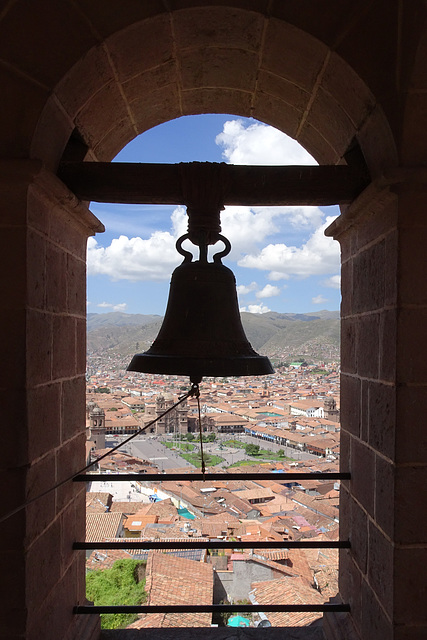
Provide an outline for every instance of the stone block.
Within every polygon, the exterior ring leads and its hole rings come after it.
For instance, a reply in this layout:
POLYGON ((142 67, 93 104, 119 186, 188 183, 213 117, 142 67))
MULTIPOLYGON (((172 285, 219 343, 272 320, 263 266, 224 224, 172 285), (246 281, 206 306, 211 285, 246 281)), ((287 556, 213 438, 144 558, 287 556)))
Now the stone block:
POLYGON ((258 71, 257 88, 260 93, 264 93, 274 97, 281 101, 286 103, 294 108, 298 112, 302 113, 306 110, 310 96, 308 92, 302 89, 285 78, 276 75, 262 69, 258 71))
POLYGON ((182 86, 183 90, 197 88, 217 88, 221 87, 246 91, 251 91, 255 89, 258 55, 250 51, 210 47, 197 50, 184 50, 180 58, 182 86))
POLYGON ((87 51, 84 56, 79 59, 63 77, 56 87, 55 92, 57 99, 71 118, 74 118, 83 106, 92 99, 97 92, 114 79, 114 72, 107 55, 105 49, 102 45, 98 45, 87 51))
POLYGON ((370 381, 366 380, 361 380, 361 391, 360 414, 360 438, 362 441, 367 443, 369 439, 369 393, 370 381))
POLYGON ((73 544, 77 541, 84 541, 85 537, 85 496, 84 485, 82 485, 80 493, 73 502, 70 503, 61 513, 61 564, 63 573, 74 563, 76 551, 73 550, 73 544), (78 527, 77 522, 80 515, 83 523, 83 527, 78 527))
POLYGON ((86 318, 82 319, 76 318, 76 351, 77 349, 76 358, 77 356, 76 365, 76 375, 84 375, 86 371, 86 349, 87 333, 87 329, 86 318))
MULTIPOLYGON (((345 430, 341 428, 340 435, 340 472, 349 472, 350 466, 351 446, 351 442, 352 438, 349 433, 345 430)), ((346 480, 341 482, 347 483, 348 481, 346 480)))
POLYGON ((349 536, 351 544, 351 555, 361 574, 366 575, 367 571, 368 545, 368 517, 366 511, 360 507, 358 503, 354 499, 350 498, 350 513, 349 536))
MULTIPOLYGON (((115 126, 98 142, 94 145, 94 155, 97 161, 110 162, 124 146, 136 136, 135 127, 128 119, 121 121, 115 126)), ((142 133, 146 129, 150 128, 151 124, 146 122, 146 127, 138 131, 137 133, 142 133)), ((155 124, 161 124, 159 122, 155 124)))
POLYGON ((342 374, 341 379, 341 425, 343 429, 356 436, 360 436, 360 413, 361 391, 361 384, 359 379, 348 375, 342 374))
MULTIPOLYGON (((206 88, 200 89, 186 90, 182 92, 182 108, 185 115, 201 113, 238 113, 246 117, 250 117, 251 113, 251 109, 252 93, 243 90, 225 89, 215 88, 217 89, 206 88)), ((254 111, 253 117, 258 117, 254 111)))
POLYGON ((357 628, 360 628, 361 620, 361 594, 362 574, 352 558, 350 550, 340 550, 339 563, 339 592, 343 602, 348 603, 351 608, 351 616, 357 628))
POLYGON ((85 379, 83 375, 69 380, 64 380, 62 384, 62 393, 61 402, 62 414, 61 437, 61 442, 64 442, 84 432, 86 423, 85 410, 85 379))
POLYGON ((307 123, 317 130, 322 132, 322 136, 327 140, 329 144, 340 156, 344 155, 356 133, 356 129, 346 114, 330 94, 319 88, 315 95, 313 102, 307 116, 307 123))
POLYGON ((52 377, 53 337, 52 316, 47 313, 42 313, 31 309, 26 312, 27 320, 27 379, 30 385, 44 384, 51 381, 52 377))
POLYGON ((358 346, 359 318, 348 317, 341 320, 341 369, 343 373, 353 374, 357 372, 358 346))
POLYGON ((40 234, 30 229, 28 234, 26 254, 27 274, 27 303, 30 307, 42 310, 46 309, 46 291, 47 285, 46 262, 46 242, 44 237, 40 234))
POLYGON ((380 317, 379 313, 374 313, 360 317, 358 325, 357 356, 357 371, 360 376, 373 379, 378 379, 379 371, 379 339, 380 317))
POLYGON ((391 462, 386 460, 381 456, 376 456, 375 483, 375 499, 374 518, 378 526, 390 539, 394 539, 395 503, 395 476, 396 470, 395 465, 391 462))
POLYGON ((67 310, 71 314, 80 315, 84 317, 86 313, 86 266, 85 262, 76 258, 72 255, 68 253, 67 260, 67 269, 65 281, 66 283, 67 310))
POLYGON ((51 243, 47 243, 46 248, 46 301, 47 309, 58 313, 65 312, 67 308, 67 254, 61 249, 51 243))
POLYGON ((397 311, 393 309, 381 311, 380 320, 380 325, 379 329, 380 339, 379 370, 379 376, 381 380, 389 382, 394 382, 396 378, 396 344, 397 322, 397 311))
MULTIPOLYGON (((356 228, 356 251, 364 250, 367 246, 387 238, 391 234, 396 234, 398 218, 398 201, 397 197, 392 195, 388 192, 378 192, 376 195, 375 208, 369 203, 365 211, 361 211, 356 228)), ((397 266, 398 265, 394 264, 389 266, 393 275, 397 266)))
MULTIPOLYGON (((67 253, 71 253, 77 258, 86 261, 86 247, 87 237, 93 233, 82 228, 79 228, 70 215, 74 211, 68 211, 64 204, 48 203, 45 205, 50 208, 49 225, 50 238, 52 242, 63 248, 67 253)), ((71 194, 67 190, 64 194, 65 198, 71 194)), ((69 206, 72 207, 72 201, 69 206)))
POLYGON ((325 92, 334 97, 355 127, 358 128, 375 106, 375 100, 368 88, 350 66, 339 56, 334 52, 332 52, 329 59, 322 78, 322 87, 325 92))
POLYGON ((348 260, 341 265, 341 293, 342 297, 341 304, 341 317, 344 318, 351 315, 353 306, 352 296, 353 286, 353 274, 352 261, 348 260))
POLYGON ((369 583, 387 615, 391 618, 393 614, 393 556, 394 550, 393 543, 377 528, 373 522, 369 522, 368 562, 368 577, 369 583))
POLYGON ((34 460, 58 446, 60 442, 61 400, 61 383, 53 383, 34 388, 28 390, 27 398, 28 412, 28 429, 29 451, 30 460, 34 460))
POLYGON ((301 88, 310 93, 323 65, 327 54, 327 47, 317 40, 305 34, 303 38, 300 30, 282 21, 273 18, 269 20, 266 32, 264 48, 261 64, 263 69, 286 79, 301 88))
POLYGON ((48 528, 55 517, 55 490, 50 491, 56 484, 56 476, 55 453, 51 452, 36 462, 33 463, 28 471, 27 482, 27 491, 26 496, 27 500, 37 499, 29 505, 26 510, 27 518, 27 534, 26 543, 29 544, 44 532, 48 528), (38 498, 43 494, 49 491, 48 495, 38 498))
POLYGON ((174 33, 177 49, 215 47, 233 48, 258 52, 261 46, 261 42, 264 26, 264 17, 254 12, 242 10, 234 7, 211 6, 199 7, 177 12, 174 16, 174 33))
POLYGON ((396 390, 394 386, 381 383, 369 382, 369 443, 376 451, 393 460, 395 449, 396 409, 396 390))
MULTIPOLYGON (((117 126, 117 122, 128 119, 129 116, 126 103, 120 90, 116 83, 112 82, 101 89, 93 97, 80 111, 76 117, 76 125, 89 145, 94 146, 104 137, 106 133, 117 126)), ((139 51, 137 55, 141 55, 139 51)))
POLYGON ((53 376, 55 379, 75 376, 76 371, 76 321, 74 317, 63 315, 53 317, 53 376))
POLYGON ((361 609, 361 637, 364 640, 370 640, 389 639, 393 638, 393 630, 391 621, 380 604, 374 592, 364 579, 362 582, 361 595, 362 604, 361 609))
POLYGON ((147 124, 155 118, 159 120, 168 120, 171 113, 178 118, 179 102, 178 85, 174 83, 152 91, 148 94, 140 94, 138 98, 129 103, 129 107, 138 130, 146 130, 147 124), (149 100, 147 99, 149 94, 149 100))
POLYGON ((163 14, 143 21, 124 29, 108 38, 106 42, 110 55, 117 73, 119 82, 124 82, 146 70, 150 69, 173 59, 173 39, 170 20, 169 16, 163 14))
POLYGON ((385 306, 396 306, 398 299, 398 280, 397 276, 398 260, 398 248, 399 236, 397 231, 392 231, 385 237, 385 262, 386 266, 385 275, 385 298, 384 300, 385 306))
POLYGON ((353 262, 353 290, 354 312, 359 313, 382 309, 384 305, 385 291, 385 240, 371 246, 354 257, 353 262))
POLYGON ((77 483, 73 483, 71 479, 73 475, 77 474, 85 465, 85 447, 86 437, 84 433, 74 437, 62 446, 57 452, 57 479, 59 482, 66 481, 57 491, 57 513, 74 500, 81 490, 77 483))
POLYGON ((275 126, 288 135, 295 138, 297 133, 299 124, 303 114, 286 103, 270 95, 257 93, 254 102, 254 108, 258 117, 262 122, 271 123, 275 122, 275 126))
POLYGON ((354 438, 352 442, 351 455, 351 471, 352 475, 351 482, 351 488, 352 494, 364 509, 372 516, 374 512, 375 473, 375 456, 372 450, 365 444, 354 438))
POLYGON ((373 179, 383 174, 383 172, 391 166, 399 166, 399 160, 393 134, 390 128, 390 125, 385 116, 381 106, 376 106, 367 118, 357 134, 358 141, 363 153, 366 163, 373 179))
POLYGON ((179 84, 178 69, 176 60, 168 60, 167 62, 156 66, 138 75, 123 83, 122 87, 125 95, 128 101, 141 100, 141 97, 149 95, 167 86, 179 84))
POLYGON ((61 576, 60 533, 60 523, 58 518, 51 523, 48 529, 34 541, 27 553, 27 603, 30 611, 37 611, 41 606, 48 595, 56 586, 61 576))
POLYGON ((309 123, 305 122, 300 131, 296 139, 316 160, 320 164, 336 164, 340 159, 339 153, 331 145, 322 135, 322 134, 309 123))

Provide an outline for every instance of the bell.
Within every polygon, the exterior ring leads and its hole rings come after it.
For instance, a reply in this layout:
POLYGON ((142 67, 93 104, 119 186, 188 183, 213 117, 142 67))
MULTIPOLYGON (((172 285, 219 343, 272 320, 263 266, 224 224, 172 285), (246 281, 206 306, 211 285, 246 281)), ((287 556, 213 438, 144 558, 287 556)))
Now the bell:
POLYGON ((257 354, 252 348, 245 335, 241 321, 238 305, 235 277, 232 271, 221 263, 221 257, 230 251, 230 242, 222 236, 218 236, 226 245, 226 250, 214 256, 214 262, 207 262, 206 251, 201 250, 199 261, 191 262, 192 254, 181 249, 183 240, 189 238, 188 234, 178 240, 177 249, 185 258, 183 263, 175 269, 172 275, 169 297, 166 312, 159 334, 149 350, 134 356, 127 370, 149 373, 188 375, 193 383, 199 383, 204 376, 216 377, 266 375, 274 372, 268 358, 257 354))

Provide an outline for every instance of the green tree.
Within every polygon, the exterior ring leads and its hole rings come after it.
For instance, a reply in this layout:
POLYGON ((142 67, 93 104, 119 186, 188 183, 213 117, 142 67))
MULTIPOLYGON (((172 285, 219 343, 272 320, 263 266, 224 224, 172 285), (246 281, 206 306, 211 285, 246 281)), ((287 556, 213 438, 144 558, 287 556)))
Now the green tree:
MULTIPOLYGON (((86 578, 86 586, 87 598, 97 605, 138 605, 146 602, 145 579, 139 580, 138 576, 140 569, 145 563, 130 559, 123 559, 115 562, 111 569, 93 571, 89 572, 86 578)), ((124 628, 137 619, 137 614, 102 614, 101 619, 101 627, 105 629, 113 629, 124 628)))
POLYGON ((248 444, 245 446, 245 451, 247 455, 254 456, 259 455, 260 449, 260 445, 248 444))

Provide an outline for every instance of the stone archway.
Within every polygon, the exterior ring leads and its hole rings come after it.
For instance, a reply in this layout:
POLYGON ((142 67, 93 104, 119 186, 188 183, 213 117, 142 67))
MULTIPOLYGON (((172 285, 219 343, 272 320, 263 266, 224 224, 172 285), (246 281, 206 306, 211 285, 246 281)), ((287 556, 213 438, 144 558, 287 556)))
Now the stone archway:
MULTIPOLYGON (((399 163, 426 165, 426 128, 424 50, 425 3, 375 0, 324 2, 309 0, 304 5, 263 0, 216 2, 181 0, 130 3, 118 13, 115 2, 9 0, 0 11, 0 80, 2 87, 2 116, 0 121, 2 272, 5 345, 1 389, 5 418, 9 423, 4 443, 10 453, 3 465, 4 484, 15 489, 7 495, 6 508, 12 508, 80 467, 84 437, 80 426, 84 420, 85 246, 87 236, 102 227, 54 176, 64 150, 80 159, 109 161, 135 135, 165 120, 190 113, 227 112, 258 118, 292 135, 323 164, 342 164, 357 145, 376 183, 346 211, 332 230, 342 244, 344 288, 348 293, 343 301, 343 463, 354 471, 363 469, 345 490, 345 507, 353 545, 351 555, 342 559, 341 591, 352 604, 352 618, 362 638, 414 638, 427 626, 419 568, 425 561, 425 527, 420 527, 419 487, 425 486, 425 448, 417 408, 425 405, 425 349, 422 344, 426 310, 424 252, 424 172, 406 171, 380 178, 399 163)), ((64 488, 2 525, 3 577, 9 581, 1 627, 8 638, 85 638, 98 632, 72 617, 71 606, 84 600, 82 559, 71 551, 71 540, 82 536, 82 491, 64 488)))

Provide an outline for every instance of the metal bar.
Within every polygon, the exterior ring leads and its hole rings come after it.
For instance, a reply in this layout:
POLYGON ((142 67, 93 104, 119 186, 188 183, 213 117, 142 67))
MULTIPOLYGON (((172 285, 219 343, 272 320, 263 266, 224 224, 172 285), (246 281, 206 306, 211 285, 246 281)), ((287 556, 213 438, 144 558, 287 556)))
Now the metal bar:
POLYGON ((348 604, 328 603, 322 604, 302 604, 296 605, 290 604, 264 605, 260 604, 250 605, 240 605, 236 604, 230 605, 139 605, 96 606, 80 605, 75 606, 73 610, 75 614, 138 613, 199 613, 232 612, 305 612, 350 611, 350 607, 348 604))
MULTIPOLYGON (((365 169, 344 165, 296 166, 250 166, 221 164, 222 182, 224 204, 231 205, 263 206, 272 205, 327 205, 351 203, 371 181, 365 169)), ((80 199, 101 202, 110 202, 150 204, 186 204, 182 186, 182 165, 176 164, 78 162, 63 162, 59 168, 58 176, 80 199)), ((185 163, 185 171, 190 173, 194 170, 199 178, 201 173, 208 179, 212 171, 216 171, 218 163, 185 163)))
POLYGON ((310 473, 304 472, 270 472, 266 473, 207 473, 204 475, 201 473, 189 473, 185 474, 181 473, 159 474, 137 473, 120 473, 80 474, 73 478, 73 482, 114 481, 142 480, 152 482, 175 481, 183 480, 188 481, 212 481, 257 480, 291 481, 298 480, 346 480, 351 478, 351 474, 347 472, 333 472, 329 473, 317 472, 310 473))
POLYGON ((161 550, 176 549, 188 550, 195 549, 228 549, 232 548, 237 549, 292 549, 296 548, 307 549, 333 549, 350 548, 350 541, 312 541, 308 540, 302 541, 236 541, 208 540, 165 542, 136 541, 135 539, 127 539, 119 542, 74 542, 72 547, 76 550, 86 549, 141 549, 146 550, 157 549, 161 550))

